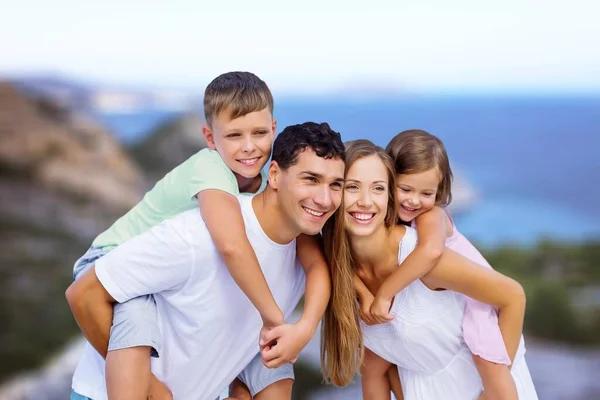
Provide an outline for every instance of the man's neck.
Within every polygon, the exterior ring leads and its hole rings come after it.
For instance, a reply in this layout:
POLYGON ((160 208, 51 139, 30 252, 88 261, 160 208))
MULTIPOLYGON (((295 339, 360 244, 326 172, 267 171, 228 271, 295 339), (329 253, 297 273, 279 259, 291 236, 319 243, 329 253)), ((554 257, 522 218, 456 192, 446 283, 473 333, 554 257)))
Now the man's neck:
POLYGON ((289 223, 289 219, 285 217, 281 211, 280 206, 277 200, 277 195, 271 188, 267 187, 264 191, 253 197, 252 202, 252 206, 258 221, 265 234, 274 242, 280 244, 288 244, 300 234, 296 227, 289 223))

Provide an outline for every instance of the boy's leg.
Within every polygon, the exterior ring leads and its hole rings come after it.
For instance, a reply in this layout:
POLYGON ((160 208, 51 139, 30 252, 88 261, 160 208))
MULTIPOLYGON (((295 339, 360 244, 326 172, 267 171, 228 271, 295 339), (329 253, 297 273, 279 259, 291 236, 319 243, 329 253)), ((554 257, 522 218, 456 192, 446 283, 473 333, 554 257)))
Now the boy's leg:
POLYGON ((111 328, 108 351, 106 359, 106 379, 108 396, 112 399, 134 399, 147 400, 151 386, 151 356, 158 356, 157 350, 161 340, 157 319, 157 309, 153 296, 141 296, 122 303, 115 304, 114 309, 113 324, 111 328))
POLYGON ((238 377, 247 387, 252 398, 259 400, 282 400, 291 399, 291 395, 294 378, 294 372, 292 364, 287 363, 278 368, 272 369, 267 368, 262 362, 261 356, 259 352, 255 357, 242 372, 238 377))
POLYGON ((294 381, 293 379, 286 378, 271 384, 257 394, 254 398, 254 400, 280 400, 291 399, 292 393, 292 389, 294 381))
POLYGON ((229 391, 229 397, 223 400, 252 400, 252 396, 247 386, 237 377, 230 386, 229 391))

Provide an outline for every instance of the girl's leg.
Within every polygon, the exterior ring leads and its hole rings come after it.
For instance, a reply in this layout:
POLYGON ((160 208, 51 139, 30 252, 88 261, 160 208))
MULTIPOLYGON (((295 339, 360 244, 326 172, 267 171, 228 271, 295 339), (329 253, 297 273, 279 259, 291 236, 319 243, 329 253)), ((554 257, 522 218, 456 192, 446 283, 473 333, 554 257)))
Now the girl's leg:
POLYGON ((402 400, 404 399, 401 382, 397 366, 392 364, 388 370, 387 374, 390 384, 391 390, 397 400, 402 400))
POLYGON ((518 400, 518 396, 516 386, 513 378, 510 372, 509 366, 502 364, 497 364, 486 360, 478 356, 473 355, 473 360, 482 380, 484 391, 484 400, 518 400))
POLYGON ((391 395, 390 381, 388 375, 391 364, 374 353, 367 349, 366 348, 363 364, 361 367, 361 382, 363 398, 365 400, 391 400, 391 395))

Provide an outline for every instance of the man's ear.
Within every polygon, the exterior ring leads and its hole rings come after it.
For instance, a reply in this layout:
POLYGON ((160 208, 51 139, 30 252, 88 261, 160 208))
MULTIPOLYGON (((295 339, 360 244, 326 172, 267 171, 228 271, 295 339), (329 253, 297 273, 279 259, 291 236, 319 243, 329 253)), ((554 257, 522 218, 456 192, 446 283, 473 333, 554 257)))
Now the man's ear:
POLYGON ((271 161, 268 170, 268 181, 269 185, 272 189, 277 190, 279 186, 281 177, 281 170, 277 162, 275 161, 271 161))
POLYGON ((214 140, 214 136, 211 129, 208 125, 203 125, 202 128, 202 133, 205 139, 208 148, 212 150, 216 150, 216 146, 214 140))

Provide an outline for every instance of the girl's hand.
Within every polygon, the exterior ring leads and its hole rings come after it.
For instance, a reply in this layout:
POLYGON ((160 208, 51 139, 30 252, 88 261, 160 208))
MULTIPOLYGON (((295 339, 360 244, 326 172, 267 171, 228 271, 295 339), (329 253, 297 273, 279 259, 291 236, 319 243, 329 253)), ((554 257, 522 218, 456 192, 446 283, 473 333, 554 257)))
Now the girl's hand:
POLYGON ((382 297, 378 295, 374 299, 371 305, 370 310, 370 317, 372 321, 376 324, 386 323, 394 319, 393 315, 389 313, 391 306, 391 299, 387 299, 382 297))
POLYGON ((359 296, 359 306, 360 316, 363 321, 368 325, 372 325, 376 324, 375 320, 372 318, 370 310, 375 298, 370 292, 363 295, 364 296, 359 296))

